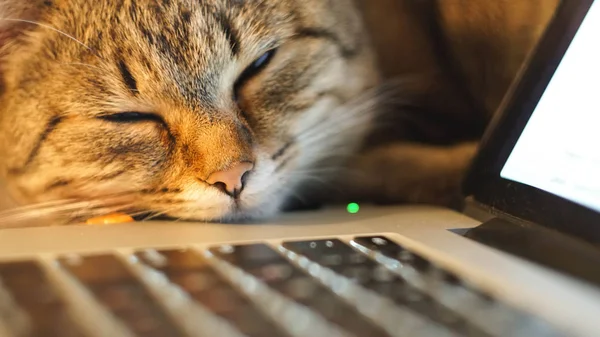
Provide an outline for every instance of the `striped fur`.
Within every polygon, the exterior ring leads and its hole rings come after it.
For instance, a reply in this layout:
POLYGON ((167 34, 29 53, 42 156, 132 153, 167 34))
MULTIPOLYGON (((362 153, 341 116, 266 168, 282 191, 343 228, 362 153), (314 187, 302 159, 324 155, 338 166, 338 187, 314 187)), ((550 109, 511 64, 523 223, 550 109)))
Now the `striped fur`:
POLYGON ((147 210, 175 217, 204 220, 232 219, 272 215, 315 163, 335 152, 351 151, 368 127, 369 113, 342 109, 343 105, 377 83, 375 64, 357 13, 349 0, 325 2, 320 1, 146 0, 31 0, 27 9, 21 0, 0 0, 3 10, 2 33, 4 91, 0 99, 0 172, 22 204, 65 198, 100 198, 106 195, 131 193, 137 211, 147 210), (255 161, 255 168, 240 199, 236 201, 205 182, 210 173, 223 169, 235 161, 255 161), (278 49, 267 68, 252 76, 245 76, 244 70, 263 54, 271 49, 278 49), (116 123, 108 116, 121 112, 153 114, 139 123, 116 123))

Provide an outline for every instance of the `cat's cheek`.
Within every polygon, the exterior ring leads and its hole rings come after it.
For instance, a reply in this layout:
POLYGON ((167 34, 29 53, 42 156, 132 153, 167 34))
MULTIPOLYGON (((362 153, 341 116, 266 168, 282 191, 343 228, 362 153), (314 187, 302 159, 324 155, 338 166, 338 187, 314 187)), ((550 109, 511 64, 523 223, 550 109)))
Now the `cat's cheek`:
POLYGON ((77 196, 88 194, 92 196, 135 191, 151 188, 152 183, 165 171, 168 161, 167 149, 158 137, 157 129, 151 126, 142 128, 140 133, 136 135, 126 130, 118 130, 114 127, 90 127, 96 123, 83 123, 66 119, 57 126, 44 140, 37 151, 32 156, 32 160, 21 175, 21 189, 31 196, 35 196, 36 201, 77 196))
POLYGON ((175 196, 165 195, 166 196, 156 195, 150 197, 151 201, 147 207, 151 211, 161 212, 170 217, 175 218, 182 218, 203 221, 212 221, 223 218, 233 210, 235 206, 235 202, 228 196, 216 189, 190 180, 182 183, 182 191, 175 196), (172 203, 172 198, 178 201, 172 203))
POLYGON ((285 181, 284 176, 277 172, 278 164, 270 159, 263 158, 258 164, 250 178, 238 204, 237 212, 234 216, 245 219, 270 218, 277 214, 280 210, 290 188, 289 183, 285 181))

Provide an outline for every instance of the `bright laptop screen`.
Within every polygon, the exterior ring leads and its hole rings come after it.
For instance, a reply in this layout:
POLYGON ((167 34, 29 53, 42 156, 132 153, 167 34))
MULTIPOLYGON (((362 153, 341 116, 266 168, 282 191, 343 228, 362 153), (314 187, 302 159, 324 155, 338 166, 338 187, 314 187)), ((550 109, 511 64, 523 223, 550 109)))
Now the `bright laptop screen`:
POLYGON ((600 2, 595 2, 592 6, 542 97, 504 167, 500 174, 503 178, 535 187, 600 212, 600 2))

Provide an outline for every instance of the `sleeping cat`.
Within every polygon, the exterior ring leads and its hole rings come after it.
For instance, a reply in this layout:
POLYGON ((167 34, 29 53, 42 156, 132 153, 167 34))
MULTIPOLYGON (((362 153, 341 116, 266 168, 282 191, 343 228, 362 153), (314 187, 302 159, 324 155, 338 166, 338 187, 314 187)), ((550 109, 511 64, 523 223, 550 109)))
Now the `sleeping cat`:
POLYGON ((35 204, 55 210, 60 216, 74 218, 120 210, 196 220, 220 221, 271 217, 292 200, 340 201, 355 200, 448 204, 456 200, 460 180, 473 154, 477 140, 515 75, 551 16, 558 0, 504 1, 474 0, 413 1, 407 0, 96 0, 0 0, 0 176, 18 204, 35 204))

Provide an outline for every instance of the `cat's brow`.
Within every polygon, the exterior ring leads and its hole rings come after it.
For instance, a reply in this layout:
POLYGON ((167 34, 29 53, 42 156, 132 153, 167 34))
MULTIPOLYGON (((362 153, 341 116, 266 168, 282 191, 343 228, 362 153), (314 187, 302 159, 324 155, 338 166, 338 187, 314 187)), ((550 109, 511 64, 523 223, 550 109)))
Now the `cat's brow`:
POLYGON ((359 51, 353 48, 347 46, 342 43, 339 37, 332 32, 320 27, 303 27, 298 29, 296 33, 296 38, 303 38, 324 39, 329 41, 335 44, 340 49, 342 57, 346 58, 350 58, 356 55, 359 51))
POLYGON ((240 53, 240 43, 238 35, 236 31, 232 26, 230 20, 225 12, 219 11, 216 15, 217 20, 222 29, 224 34, 228 41, 233 55, 236 56, 240 53))
POLYGON ((124 81, 127 86, 130 90, 134 94, 138 92, 137 82, 126 63, 124 61, 120 61, 119 64, 119 70, 124 81))

